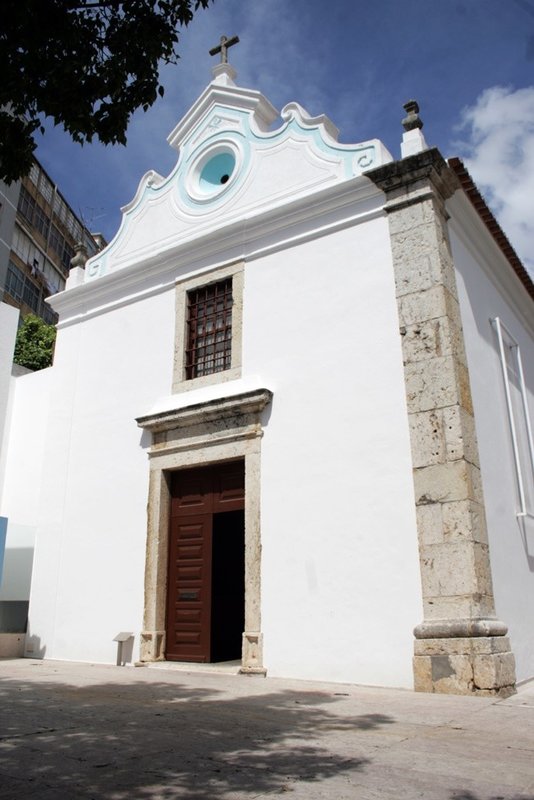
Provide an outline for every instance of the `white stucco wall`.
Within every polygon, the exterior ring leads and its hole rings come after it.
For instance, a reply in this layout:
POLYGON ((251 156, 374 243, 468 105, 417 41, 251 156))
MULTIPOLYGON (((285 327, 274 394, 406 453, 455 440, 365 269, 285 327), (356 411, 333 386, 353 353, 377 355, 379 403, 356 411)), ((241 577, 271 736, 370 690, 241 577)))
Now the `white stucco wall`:
MULTIPOLYGON (((411 687, 412 628, 422 619, 420 582, 404 387, 387 220, 375 219, 245 263, 242 377, 256 376, 275 393, 262 444, 262 605, 265 663, 270 674, 411 687)), ((112 637, 122 629, 135 632, 135 660, 142 626, 148 480, 147 439, 134 420, 171 391, 175 319, 173 286, 165 291, 70 324, 59 330, 48 421, 39 531, 32 586, 27 654, 66 659, 113 662, 117 651, 112 637)))
POLYGON ((32 586, 27 653, 67 659, 114 663, 117 650, 113 637, 122 630, 136 633, 134 660, 138 649, 143 607, 148 463, 142 433, 134 419, 156 396, 167 393, 171 384, 174 330, 174 291, 170 291, 59 330, 54 366, 54 380, 47 434, 47 465, 43 478, 41 519, 32 586))
POLYGON ((517 520, 516 513, 518 508, 515 472, 496 333, 490 320, 498 316, 510 331, 520 346, 528 392, 531 420, 534 409, 534 310, 532 302, 498 250, 491 242, 475 256, 472 245, 467 245, 466 232, 476 242, 481 235, 480 222, 473 220, 471 229, 466 228, 471 213, 463 207, 461 198, 457 198, 450 206, 454 216, 451 225, 451 240, 457 272, 459 296, 466 344, 483 482, 497 616, 508 625, 512 648, 516 658, 518 681, 534 676, 534 631, 532 624, 534 609, 534 519, 517 520))
MULTIPOLYGON (((261 459, 262 623, 265 667, 273 675, 412 687, 413 628, 423 617, 405 391, 388 223, 382 211, 384 196, 362 172, 392 158, 378 141, 339 145, 335 127, 323 116, 311 117, 295 103, 286 106, 276 130, 267 130, 278 114, 258 92, 235 87, 231 73, 224 67, 170 136, 171 145, 181 147, 181 158, 168 179, 148 171, 124 213, 123 225, 111 244, 70 277, 67 291, 51 302, 61 316, 46 436, 27 653, 46 657, 114 662, 116 633, 130 629, 136 636, 133 659, 137 658, 143 611, 149 437, 138 428, 134 419, 168 403, 172 388, 175 333, 175 281, 222 267, 244 262, 242 385, 252 379, 275 393, 266 414, 261 459), (210 172, 223 151, 233 163, 225 180, 210 172)), ((214 396, 214 386, 194 392, 196 402, 214 396)), ((232 389, 221 380, 219 397, 232 389)))
POLYGON ((381 218, 250 264, 245 275, 244 368, 260 372, 275 394, 262 445, 262 609, 265 663, 270 674, 386 685, 412 686, 413 627, 422 619, 420 579, 402 362, 387 221, 381 218))
POLYGON ((52 370, 46 369, 11 379, 11 412, 4 440, 5 456, 5 479, 0 498, 0 515, 7 517, 8 522, 4 570, 0 593, 0 601, 29 601, 35 538, 40 517, 39 512, 40 495, 52 370))
POLYGON ((18 323, 19 310, 3 302, 0 302, 0 498, 2 490, 7 445, 3 443, 4 434, 9 426, 10 408, 10 398, 12 382, 11 377, 13 357, 18 323))
MULTIPOLYGON (((17 326, 19 313, 17 309, 0 301, 0 501, 1 501, 7 457, 9 423, 11 415, 12 399, 12 381, 11 376, 13 355, 16 337, 17 326)), ((4 556, 6 544, 7 520, 0 511, 0 560, 0 603, 2 599, 2 584, 4 583, 3 574, 4 556)))

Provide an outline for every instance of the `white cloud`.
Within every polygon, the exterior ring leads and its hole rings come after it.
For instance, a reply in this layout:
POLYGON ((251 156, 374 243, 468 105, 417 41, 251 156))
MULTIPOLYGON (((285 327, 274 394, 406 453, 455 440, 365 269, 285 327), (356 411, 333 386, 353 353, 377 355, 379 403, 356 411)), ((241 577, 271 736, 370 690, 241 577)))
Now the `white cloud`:
POLYGON ((485 90, 477 99, 474 105, 463 110, 460 128, 468 137, 457 144, 465 164, 526 267, 534 274, 534 86, 516 90, 496 86, 485 90))

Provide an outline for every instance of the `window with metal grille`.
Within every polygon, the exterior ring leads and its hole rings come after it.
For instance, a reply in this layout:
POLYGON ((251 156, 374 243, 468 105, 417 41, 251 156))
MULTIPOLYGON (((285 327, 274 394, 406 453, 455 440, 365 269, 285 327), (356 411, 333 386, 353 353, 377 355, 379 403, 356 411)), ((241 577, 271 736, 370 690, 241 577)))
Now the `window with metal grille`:
POLYGON ((232 319, 232 280, 228 279, 223 281, 192 290, 188 294, 187 340, 186 355, 186 379, 191 379, 226 370, 231 367, 232 319))

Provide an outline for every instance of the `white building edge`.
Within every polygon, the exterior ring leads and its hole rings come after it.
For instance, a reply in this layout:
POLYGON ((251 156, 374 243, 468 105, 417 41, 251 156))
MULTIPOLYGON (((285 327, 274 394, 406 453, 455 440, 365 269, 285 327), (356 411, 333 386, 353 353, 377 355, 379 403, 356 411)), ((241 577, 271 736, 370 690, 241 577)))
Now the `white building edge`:
POLYGON ((66 290, 49 301, 60 318, 53 368, 0 383, 5 427, 0 468, 0 514, 9 520, 4 583, 11 549, 35 546, 25 655, 33 657, 115 663, 117 632, 132 632, 131 662, 240 658, 242 672, 463 693, 506 694, 534 673, 534 473, 532 447, 534 288, 486 207, 475 209, 476 191, 461 165, 427 148, 413 107, 406 121, 402 160, 395 162, 378 140, 341 146, 334 124, 291 103, 279 114, 260 93, 235 86, 232 67, 221 63, 212 82, 168 138, 180 157, 169 177, 146 173, 112 243, 84 266, 73 267, 66 290), (202 314, 204 289, 231 292, 231 328, 227 300, 213 319, 225 343, 213 361, 200 319, 195 342, 188 341, 187 314, 202 314), (228 599, 230 583, 240 597, 228 599))

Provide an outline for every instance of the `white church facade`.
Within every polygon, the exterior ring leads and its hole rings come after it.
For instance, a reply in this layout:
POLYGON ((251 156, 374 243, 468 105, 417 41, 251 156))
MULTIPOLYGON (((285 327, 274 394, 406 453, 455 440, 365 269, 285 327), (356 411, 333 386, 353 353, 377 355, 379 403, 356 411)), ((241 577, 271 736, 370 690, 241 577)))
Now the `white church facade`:
POLYGON ((233 69, 225 62, 214 69, 214 79, 168 138, 180 157, 168 178, 148 171, 124 212, 121 228, 109 246, 85 263, 80 253, 64 291, 49 300, 60 320, 53 368, 11 379, 6 393, 0 484, 0 514, 7 519, 7 551, 22 536, 34 546, 26 656, 115 663, 117 632, 132 632, 131 663, 238 661, 243 673, 415 688, 421 691, 504 694, 534 674, 534 479, 531 424, 534 405, 534 287, 459 161, 446 161, 424 142, 415 106, 408 109, 401 160, 395 160, 378 140, 342 146, 333 123, 290 102, 279 114, 262 94, 235 85, 233 69))

